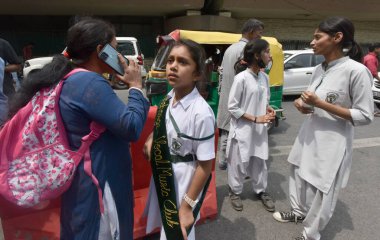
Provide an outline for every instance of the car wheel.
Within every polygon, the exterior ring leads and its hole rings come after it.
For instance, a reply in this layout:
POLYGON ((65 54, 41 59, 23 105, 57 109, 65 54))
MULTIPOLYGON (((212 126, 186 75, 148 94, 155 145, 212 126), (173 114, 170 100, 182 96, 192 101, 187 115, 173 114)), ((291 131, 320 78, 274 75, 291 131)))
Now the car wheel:
POLYGON ((113 85, 114 88, 119 90, 123 90, 128 88, 127 84, 123 83, 125 82, 119 81, 115 81, 115 83, 113 85))
POLYGON ((378 108, 380 109, 380 103, 375 103, 378 108))

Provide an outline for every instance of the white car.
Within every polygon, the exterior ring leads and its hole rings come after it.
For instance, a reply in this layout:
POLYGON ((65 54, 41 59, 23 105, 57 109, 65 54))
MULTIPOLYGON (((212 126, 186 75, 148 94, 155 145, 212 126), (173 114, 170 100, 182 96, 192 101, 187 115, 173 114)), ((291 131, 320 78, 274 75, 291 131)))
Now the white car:
POLYGON ((311 77, 314 67, 324 61, 324 57, 321 55, 314 55, 313 50, 310 49, 306 50, 284 50, 284 74, 283 95, 298 95, 307 89, 310 83, 311 77))
MULTIPOLYGON (((376 79, 374 79, 373 82, 372 89, 374 101, 379 109, 380 107, 380 81, 376 79)), ((378 74, 380 77, 380 72, 378 74)))
POLYGON ((24 79, 29 73, 40 70, 43 66, 51 62, 52 61, 52 57, 38 57, 40 58, 35 58, 27 60, 24 62, 23 73, 24 79))
MULTIPOLYGON (((143 82, 146 78, 147 72, 144 66, 144 56, 141 52, 137 39, 133 37, 116 37, 117 43, 118 41, 117 51, 119 52, 127 58, 132 59, 141 66, 141 75, 143 79, 143 82)), ((113 86, 114 88, 121 89, 126 89, 127 85, 120 81, 115 82, 114 80, 113 86)))
MULTIPOLYGON (((147 72, 144 66, 144 56, 141 52, 137 39, 133 37, 116 37, 118 44, 117 50, 127 58, 133 60, 141 66, 141 74, 143 79, 146 79, 147 72)), ((39 58, 35 58, 25 61, 23 71, 23 76, 25 77, 31 72, 40 70, 41 68, 52 60, 52 57, 41 57, 39 58)), ((113 87, 119 89, 124 89, 128 87, 122 82, 113 82, 113 87)))

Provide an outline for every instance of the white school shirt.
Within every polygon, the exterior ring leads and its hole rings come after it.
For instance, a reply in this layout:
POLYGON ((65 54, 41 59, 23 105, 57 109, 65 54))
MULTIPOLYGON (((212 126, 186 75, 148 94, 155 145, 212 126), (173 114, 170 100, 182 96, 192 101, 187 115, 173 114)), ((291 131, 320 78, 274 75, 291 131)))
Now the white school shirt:
MULTIPOLYGON (((175 130, 169 117, 169 111, 170 111, 178 126, 181 132, 191 137, 197 138, 201 138, 209 136, 215 132, 215 119, 214 114, 211 108, 200 94, 195 87, 192 92, 181 99, 180 101, 173 105, 174 94, 173 90, 167 94, 171 97, 166 114, 166 126, 168 141, 168 145, 172 154, 184 156, 188 154, 195 154, 200 162, 215 159, 215 136, 207 140, 201 141, 197 141, 186 139, 179 139, 175 130), (181 145, 180 149, 176 151, 171 146, 175 137, 181 145)), ((196 160, 192 162, 181 162, 172 164, 175 180, 175 185, 177 200, 177 206, 180 206, 183 197, 189 187, 197 166, 196 160)), ((150 184, 149 196, 145 212, 148 216, 146 232, 148 233, 152 231, 157 227, 161 226, 161 218, 156 191, 152 178, 150 184)))
POLYGON ((372 83, 372 76, 368 69, 363 65, 345 56, 330 63, 326 66, 318 65, 312 75, 311 83, 308 90, 314 92, 319 98, 333 104, 348 108, 351 114, 352 122, 339 117, 319 108, 315 108, 313 114, 308 114, 301 128, 290 153, 287 160, 300 168, 299 173, 300 177, 314 186, 324 193, 328 193, 335 178, 338 170, 343 161, 349 161, 343 182, 342 187, 346 186, 350 170, 350 166, 352 161, 352 145, 354 134, 354 126, 369 124, 373 119, 373 97, 371 89, 372 83))
POLYGON ((236 75, 230 92, 228 104, 228 109, 232 116, 230 124, 230 129, 228 138, 226 151, 228 156, 232 139, 236 139, 238 142, 242 162, 248 162, 251 156, 255 156, 265 160, 268 160, 268 137, 267 128, 264 124, 251 122, 242 117, 244 113, 247 113, 256 116, 266 115, 266 110, 269 103, 270 96, 269 81, 268 75, 261 71, 257 75, 249 68, 244 71, 236 75))

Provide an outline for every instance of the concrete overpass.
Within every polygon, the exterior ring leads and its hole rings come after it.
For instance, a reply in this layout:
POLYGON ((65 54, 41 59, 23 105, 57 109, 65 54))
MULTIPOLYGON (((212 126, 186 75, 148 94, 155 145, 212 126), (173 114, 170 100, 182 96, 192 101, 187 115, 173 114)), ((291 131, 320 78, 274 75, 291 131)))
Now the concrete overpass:
POLYGON ((364 43, 380 41, 380 0, 374 0, 234 0, 101 0, 1 0, 0 17, 0 35, 13 41, 18 49, 29 39, 45 42, 42 46, 36 46, 36 50, 40 49, 42 55, 46 54, 45 49, 51 48, 55 51, 63 46, 63 42, 57 47, 57 42, 64 38, 65 32, 70 23, 70 17, 76 14, 85 15, 96 15, 106 18, 116 25, 117 30, 120 35, 129 35, 136 36, 142 43, 143 51, 149 53, 146 55, 154 55, 154 44, 155 36, 168 32, 176 28, 199 30, 214 30, 234 32, 239 32, 241 24, 248 18, 255 17, 265 22, 265 34, 275 37, 282 41, 309 41, 315 28, 321 19, 334 15, 348 16, 355 23, 358 41, 364 43), (54 43, 50 46, 46 46, 50 40, 46 40, 46 33, 54 43), (38 39, 40 35, 45 39, 38 39))
POLYGON ((380 20, 380 2, 376 0, 270 0, 164 0, 98 0, 33 0, 2 0, 0 11, 0 15, 70 15, 88 13, 86 14, 103 15, 154 16, 168 17, 176 15, 185 15, 188 10, 200 10, 205 9, 211 11, 218 12, 231 13, 232 18, 251 18, 249 17, 266 18, 303 19, 320 19, 332 15, 343 15, 353 20, 366 21, 376 21, 380 20))

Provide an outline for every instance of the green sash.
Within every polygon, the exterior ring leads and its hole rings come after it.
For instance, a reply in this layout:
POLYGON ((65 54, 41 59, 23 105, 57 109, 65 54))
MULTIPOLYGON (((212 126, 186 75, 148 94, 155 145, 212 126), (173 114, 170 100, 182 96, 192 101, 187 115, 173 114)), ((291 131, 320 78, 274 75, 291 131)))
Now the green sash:
MULTIPOLYGON (((160 209, 162 223, 168 240, 183 240, 182 233, 179 222, 179 209, 176 203, 176 196, 173 171, 172 166, 172 161, 168 144, 165 119, 166 112, 169 104, 169 97, 166 97, 159 105, 155 121, 152 147, 151 154, 151 167, 160 209)), ((206 183, 199 201, 193 211, 194 221, 198 214, 207 191, 207 189, 211 179, 211 174, 206 183)), ((193 226, 192 226, 187 230, 187 234, 189 234, 193 226)))

